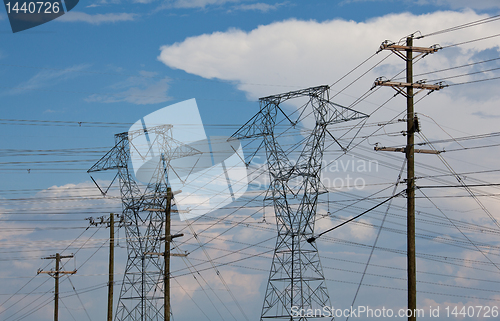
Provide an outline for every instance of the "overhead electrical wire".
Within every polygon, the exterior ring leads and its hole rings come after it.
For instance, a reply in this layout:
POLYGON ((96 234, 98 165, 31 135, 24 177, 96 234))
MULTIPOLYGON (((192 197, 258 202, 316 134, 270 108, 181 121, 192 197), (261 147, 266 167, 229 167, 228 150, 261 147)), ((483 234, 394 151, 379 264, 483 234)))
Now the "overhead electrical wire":
MULTIPOLYGON (((484 265, 493 265, 489 262, 469 259, 465 259, 449 256, 439 255, 422 252, 417 252, 419 257, 433 261, 437 260, 441 262, 469 268, 477 269, 479 268, 470 266, 471 264, 484 265), (459 263, 463 261, 463 264, 459 263)), ((374 245, 364 244, 360 243, 337 238, 326 237, 322 239, 330 242, 333 240, 344 245, 348 246, 363 247, 370 248, 374 245)), ((229 250, 220 248, 212 247, 215 250, 228 252, 228 254, 224 254, 212 260, 217 261, 222 258, 236 253, 241 254, 242 249, 234 250, 229 250)), ((377 250, 394 253, 402 255, 406 255, 406 251, 395 249, 380 247, 376 247, 377 250)), ((243 258, 238 259, 237 261, 261 256, 272 252, 274 248, 268 247, 269 251, 265 251, 258 254, 252 253, 243 258)), ((186 273, 184 269, 171 272, 175 277, 188 275, 191 273, 186 273), (175 274, 179 272, 182 274, 175 274)), ((193 266, 197 267, 210 263, 205 259, 195 259, 203 263, 200 263, 193 266)), ((212 266, 197 270, 201 272, 202 271, 212 269, 212 266)), ((485 271, 497 274, 500 274, 498 271, 489 271, 482 269, 485 271)), ((228 264, 227 262, 221 263, 220 266, 228 264)), ((190 259, 194 261, 194 258, 190 259)), ((250 246, 255 246, 251 244, 250 246)))
MULTIPOLYGON (((40 304, 36 307, 32 308, 30 311, 14 320, 15 321, 19 321, 24 319, 29 316, 38 311, 47 305, 52 303, 53 299, 54 298, 50 297, 45 301, 40 304)), ((80 292, 83 293, 94 291, 102 288, 107 287, 107 284, 102 284, 104 285, 99 285, 90 287, 84 291, 80 292)), ((61 296, 60 299, 62 299, 76 295, 74 294, 70 294, 65 296, 61 296)))
MULTIPOLYGON (((176 280, 178 279, 173 279, 183 291, 190 299, 195 305, 209 321, 211 321, 211 319, 206 313, 203 308, 200 307, 196 301, 189 293, 181 284, 181 283, 176 280)), ((225 320, 219 312, 219 316, 220 316, 222 321, 224 321, 225 320)), ((210 297, 208 295, 207 298, 211 301, 210 297)))
POLYGON ((457 83, 453 83, 448 85, 449 87, 453 86, 457 86, 466 84, 470 84, 484 82, 493 80, 497 80, 500 79, 500 77, 491 77, 493 78, 489 78, 477 80, 473 80, 457 83))
MULTIPOLYGON (((30 293, 21 298, 13 304, 8 307, 0 312, 0 314, 4 313, 6 311, 10 308, 26 298, 27 296, 31 294, 31 291, 30 293)), ((85 230, 74 240, 66 247, 60 252, 62 254, 78 239, 81 237, 86 230, 85 230)), ((80 248, 74 254, 78 253, 83 247, 97 232, 100 228, 89 237, 80 248)), ((35 288, 32 292, 39 288, 41 286, 45 284, 49 279, 47 278, 44 282, 35 288)), ((27 304, 26 306, 14 314, 10 316, 6 319, 4 320, 7 320, 28 306, 27 304)), ((25 284, 21 289, 23 288, 35 278, 36 276, 25 284)), ((3 305, 11 298, 15 295, 15 294, 12 296, 1 305, 3 305)), ((48 263, 44 268, 44 269, 48 267, 51 263, 48 263)), ((45 293, 46 294, 50 292, 50 290, 45 293)), ((43 295, 39 297, 39 298, 43 297, 43 295)), ((63 281, 65 280, 64 278, 63 281)))
MULTIPOLYGON (((4 307, 6 303, 16 295, 30 283, 35 279, 37 275, 35 275, 26 283, 15 293, 4 301, 2 303, 0 306, 4 307)), ((61 251, 61 255, 65 251, 77 240, 83 235, 86 230, 84 230, 81 234, 76 237, 72 242, 61 251)), ((26 296, 20 299, 13 304, 6 308, 2 309, 2 311, 0 311, 0 315, 4 313, 7 310, 18 303, 26 297, 26 296)), ((47 268, 51 263, 47 263, 42 269, 42 270, 47 268)), ((42 285, 46 283, 49 279, 46 279, 46 281, 42 283, 42 285)))
MULTIPOLYGON (((500 57, 496 58, 494 58, 486 60, 480 61, 475 62, 447 68, 436 70, 431 71, 422 73, 414 74, 414 77, 417 77, 425 75, 434 74, 442 72, 447 71, 458 69, 472 66, 489 62, 500 60, 500 57)), ((397 80, 406 79, 403 77, 399 78, 395 78, 392 80, 397 80)))
POLYGON ((462 24, 436 31, 416 37, 416 39, 420 39, 423 38, 437 35, 445 33, 452 32, 463 29, 473 27, 484 24, 489 23, 496 21, 500 19, 500 15, 496 15, 489 17, 462 24))
MULTIPOLYGON (((236 225, 234 226, 244 226, 242 227, 246 226, 244 224, 246 223, 242 223, 247 219, 242 220, 244 221, 240 221, 243 222, 236 225)), ((239 208, 243 209, 246 207, 243 205, 240 207, 239 208)), ((212 224, 211 227, 215 226, 215 224, 212 224)), ((224 219, 225 220, 227 219, 227 215, 224 219)), ((383 224, 382 223, 380 227, 382 228, 383 224)), ((295 144, 300 144, 300 142, 299 142, 295 144)), ((197 271, 198 274, 201 271, 197 271)), ((258 196, 253 199, 255 200, 258 196)), ((220 237, 221 233, 220 235, 216 237, 220 237)), ((188 243, 186 242, 185 244, 187 245, 188 243)), ((205 244, 209 243, 207 242, 208 243, 203 243, 205 244)), ((217 260, 217 257, 216 259, 213 260, 217 260)), ((248 202, 247 205, 249 204, 248 202)), ((239 207, 234 207, 237 208, 239 207)), ((254 215, 253 213, 252 216, 254 215)), ((207 260, 210 261, 212 260, 207 260)), ((367 137, 369 137, 368 135, 367 137)), ((220 220, 219 222, 221 222, 220 220)))
POLYGON ((76 321, 75 317, 73 315, 66 305, 63 300, 59 300, 62 304, 63 306, 70 315, 74 321, 76 321))
POLYGON ((489 39, 499 37, 500 35, 500 34, 496 34, 492 35, 480 38, 470 40, 462 42, 449 45, 442 47, 442 49, 450 48, 451 47, 460 46, 466 44, 472 43, 475 42, 489 39))
MULTIPOLYGON (((482 203, 476 196, 472 190, 471 191, 462 179, 454 170, 441 154, 437 154, 438 157, 441 161, 454 176, 461 185, 465 188, 468 193, 488 216, 496 226, 500 229, 500 224, 496 219, 491 213, 482 203)), ((423 133, 420 132, 419 135, 422 136, 428 143, 428 140, 423 133)), ((429 145, 432 149, 436 150, 434 146, 433 145, 429 143, 429 145)))
MULTIPOLYGON (((422 281, 423 283, 432 284, 440 286, 454 286, 452 285, 439 283, 426 281, 422 281)), ((260 269, 256 269, 255 267, 251 267, 239 265, 235 265, 241 267, 254 269, 258 270, 262 270, 260 269)), ((345 272, 354 273, 361 273, 350 270, 344 270, 345 272)), ((206 260, 193 258, 196 260, 202 262, 207 262, 206 260)), ((271 257, 267 256, 257 255, 265 258, 270 259, 270 258, 271 257)), ((418 273, 431 274, 436 274, 434 273, 424 272, 420 272, 418 273)), ((383 266, 382 267, 394 269, 394 267, 391 267, 383 266)), ((328 260, 328 257, 320 256, 323 258, 327 258, 328 260)), ((454 276, 445 275, 444 276, 452 277, 454 276)), ((485 290, 483 289, 477 289, 477 288, 474 290, 485 290)), ((235 266, 232 262, 230 265, 235 266)), ((225 250, 220 248, 217 250, 225 250)), ((488 280, 484 280, 482 281, 488 282, 488 280)), ((267 248, 272 250, 272 248, 268 247, 267 248)), ((219 263, 222 264, 227 264, 227 262, 225 263, 219 263)), ((330 259, 334 259, 338 260, 339 259, 333 258, 330 259)), ((200 265, 204 264, 205 263, 201 263, 200 265)), ((376 265, 380 267, 381 267, 380 265, 376 265)), ((365 264, 363 263, 358 263, 361 264, 365 264)), ((403 270, 405 269, 401 269, 399 270, 403 270)), ((486 290, 484 291, 488 291, 490 290, 486 290)), ((343 261, 345 260, 340 260, 343 261)))
MULTIPOLYGON (((266 246, 260 244, 267 242, 274 238, 270 238, 260 242, 256 244, 252 244, 233 240, 229 239, 225 239, 222 241, 239 244, 246 245, 244 249, 235 250, 231 250, 219 248, 211 246, 210 248, 219 251, 224 251, 230 254, 220 256, 215 259, 217 260, 226 257, 232 254, 241 254, 242 250, 253 247, 258 247, 263 249, 272 250, 274 249, 274 247, 266 246)), ((455 276, 442 274, 438 273, 421 271, 416 271, 419 273, 433 275, 445 276, 449 277, 453 277, 475 280, 479 281, 490 282, 490 280, 482 280, 460 276, 455 276)), ((320 255, 320 258, 324 259, 328 259, 342 261, 359 264, 366 265, 366 262, 355 262, 355 261, 339 259, 338 257, 331 257, 320 255)), ((391 266, 373 265, 373 266, 390 269, 398 269, 397 267, 391 266)), ((500 281, 494 281, 492 282, 500 283, 500 281)), ((406 269, 399 268, 399 270, 404 270, 406 269)), ((500 274, 499 271, 495 273, 500 274)), ((266 256, 262 257, 271 258, 266 256)))
MULTIPOLYGON (((196 275, 198 275, 205 283, 205 284, 215 296, 221 303, 225 309, 229 311, 229 310, 226 305, 213 289, 211 286, 196 269, 196 268, 192 267, 192 263, 184 257, 181 257, 186 266, 191 273, 193 269, 194 270, 193 275, 193 277, 196 281, 211 304, 212 305, 219 316, 223 321, 225 320, 221 313, 208 294, 205 290, 203 286, 198 279, 196 275)), ((176 245, 174 240, 172 240, 173 244, 174 244, 174 248, 178 248, 178 246, 176 245)), ((181 283, 177 281, 178 280, 174 278, 174 282, 175 281, 179 284, 181 283)))
MULTIPOLYGON (((218 265, 216 266, 234 265, 234 263, 259 256, 262 256, 262 254, 269 253, 274 250, 269 250, 271 251, 262 252, 257 254, 253 254, 247 257, 242 258, 228 262, 218 263, 214 263, 218 265)), ((442 284, 434 282, 425 282, 425 283, 442 286, 449 286, 446 284, 442 284)), ((191 258, 191 260, 194 260, 203 262, 207 262, 206 260, 200 259, 191 258)), ((242 265, 238 265, 239 267, 250 268, 255 270, 257 268, 253 267, 250 267, 242 265)), ((173 278, 182 276, 189 275, 189 273, 185 273, 180 275, 172 276, 173 278)), ((450 294, 440 293, 431 293, 434 294, 444 295, 448 295, 450 294)), ((424 291, 417 291, 420 293, 430 293, 432 292, 424 291)), ((210 268, 199 269, 200 272, 205 270, 210 269, 210 268)), ((347 272, 354 273, 357 273, 349 270, 345 271, 347 272)), ((467 297, 469 296, 465 296, 457 295, 459 297, 467 297)), ((486 299, 489 300, 496 300, 500 301, 500 300, 496 299, 486 299)), ((368 284, 364 284, 364 286, 371 286, 368 284)), ((387 287, 381 286, 376 286, 379 287, 385 288, 387 287)), ((407 290, 405 289, 400 289, 405 291, 407 290)), ((351 283, 355 284, 357 283, 353 282, 351 283)), ((330 279, 326 278, 328 279, 326 280, 332 280, 330 279)), ((468 288, 471 289, 473 288, 468 288)))
MULTIPOLYGON (((240 311, 244 318, 248 321, 250 321, 249 320, 246 314, 238 301, 231 290, 230 289, 227 283, 220 272, 215 265, 213 261, 208 253, 205 248, 203 244, 199 241, 196 233, 192 227, 189 223, 190 222, 187 223, 194 237, 195 238, 206 257, 212 266, 212 267, 221 281, 225 288, 240 311)), ((235 320, 237 320, 236 317, 235 320)))
MULTIPOLYGON (((372 247, 369 255, 363 272, 351 304, 351 306, 354 306, 365 276, 368 268, 370 264, 374 251, 376 247, 383 227, 389 210, 392 202, 390 202, 389 202, 381 223, 377 232, 377 234, 372 247)), ((404 168, 406 164, 406 159, 405 159, 402 166, 399 174, 394 186, 391 197, 393 197, 396 195, 397 188, 401 180, 401 176, 403 172, 404 168)), ((350 318, 347 316, 346 321, 350 318)))

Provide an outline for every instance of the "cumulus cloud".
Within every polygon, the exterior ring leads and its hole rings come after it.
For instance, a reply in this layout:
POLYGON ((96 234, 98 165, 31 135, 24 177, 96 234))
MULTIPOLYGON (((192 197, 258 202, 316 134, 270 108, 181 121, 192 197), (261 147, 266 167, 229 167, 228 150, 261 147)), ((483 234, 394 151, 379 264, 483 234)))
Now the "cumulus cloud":
MULTIPOLYGON (((264 25, 248 32, 236 29, 190 37, 181 42, 161 47, 159 59, 169 67, 182 70, 209 79, 216 78, 239 82, 238 88, 248 93, 252 99, 272 93, 277 89, 266 85, 277 84, 297 88, 330 83, 368 56, 376 51, 382 41, 386 39, 398 40, 404 36, 424 28, 424 33, 486 17, 470 11, 461 13, 457 12, 440 12, 418 16, 406 13, 381 17, 364 22, 333 20, 324 22, 291 20, 264 25)), ((458 34, 449 33, 444 37, 435 37, 420 41, 419 45, 431 45, 437 42, 444 45, 469 39, 474 39, 496 31, 493 24, 464 30, 458 34)), ((496 40, 480 42, 475 46, 463 46, 461 52, 456 54, 455 59, 465 61, 475 52, 496 46, 496 40)))
MULTIPOLYGON (((488 17, 466 9, 463 13, 449 11, 418 15, 407 13, 388 15, 360 22, 337 19, 323 22, 292 19, 260 26, 250 31, 234 29, 186 38, 180 42, 162 46, 158 59, 167 66, 209 79, 219 79, 231 81, 251 99, 311 86, 331 84, 376 52, 382 42, 387 39, 396 42, 419 30, 424 34, 488 17)), ((491 81, 475 85, 463 85, 446 88, 429 96, 419 95, 426 98, 415 106, 421 120, 422 134, 429 139, 450 139, 449 135, 457 136, 498 131, 498 119, 488 115, 495 115, 499 99, 498 82, 491 81)), ((495 62, 487 66, 479 65, 433 74, 434 71, 499 57, 498 37, 444 49, 415 62, 415 75, 415 80, 447 78, 448 84, 458 83, 499 76, 498 71, 471 73, 496 68, 495 62), (448 78, 459 74, 468 74, 460 77, 448 78)), ((391 146, 404 146, 405 140, 402 136, 403 124, 395 124, 385 128, 394 135, 388 136, 381 132, 351 152, 361 158, 380 162, 380 169, 361 173, 357 170, 325 172, 324 178, 363 177, 368 185, 363 191, 340 190, 331 196, 338 201, 344 195, 345 200, 336 206, 338 210, 353 201, 353 195, 368 195, 381 189, 380 181, 394 183, 403 163, 403 154, 374 152, 372 145, 377 142, 391 146)), ((365 92, 369 92, 374 80, 380 76, 392 77, 405 69, 404 60, 384 50, 378 54, 363 67, 332 87, 332 96, 366 71, 365 76, 333 99, 338 103, 348 105, 365 92), (378 66, 372 70, 367 70, 379 62, 378 66)), ((451 218, 492 227, 491 220, 473 198, 455 197, 465 195, 463 190, 427 192, 451 218), (453 198, 440 198, 446 194, 453 198)), ((492 149, 480 149, 468 154, 444 153, 444 157, 458 173, 497 168, 499 153, 492 149)), ((499 33, 497 22, 415 40, 415 46, 428 47, 437 43, 443 47, 499 33)), ((369 214, 364 220, 338 229, 331 236, 371 244, 383 214, 369 214)), ((386 224, 392 229, 386 229, 378 247, 404 247, 404 217, 388 217, 386 224)), ((397 97, 369 118, 369 122, 373 124, 385 122, 400 113, 403 118, 406 106, 404 97, 397 97)), ((439 158, 428 155, 417 155, 417 175, 450 174, 439 158)), ((382 88, 354 108, 366 113, 372 112, 395 93, 391 88, 382 88)), ((454 247, 440 247, 432 240, 419 240, 419 251, 425 251, 427 246, 432 247, 434 255, 466 257, 466 250, 454 247)), ((317 231, 322 231, 362 211, 356 208, 349 212, 339 212, 336 222, 327 217, 317 220, 317 231)), ((497 219, 499 206, 497 200, 481 198, 483 203, 497 219)), ((418 206, 424 212, 436 211, 434 205, 419 194, 418 206)), ((496 240, 490 235, 476 233, 472 241, 497 244, 496 240)), ((390 210, 405 211, 404 199, 395 199, 390 210)), ((439 230, 434 234, 464 239, 459 232, 453 229, 452 234, 439 230)), ((385 265, 397 256, 376 252, 385 265)), ((475 275, 470 270, 454 271, 449 274, 469 277, 475 275)), ((379 127, 374 127, 361 130, 360 135, 370 135, 379 127)), ((426 285, 424 291, 447 292, 432 285, 426 285)), ((422 271, 436 271, 437 265, 431 261, 422 271)), ((455 142, 435 146, 450 149, 457 146, 455 142)), ((498 181, 498 175, 489 174, 485 181, 498 181)), ((338 156, 324 153, 327 161, 338 156)), ((424 136, 417 136, 417 143, 424 142, 424 136)), ((339 246, 334 249, 338 257, 339 246)), ((423 179, 418 183, 430 182, 423 179)), ((355 252, 361 257, 363 253, 355 252)))
MULTIPOLYGON (((32 289, 50 280, 48 275, 41 274, 33 280, 38 269, 49 271, 54 265, 54 260, 40 260, 59 252, 62 256, 75 253, 74 258, 62 260, 62 270, 78 269, 77 276, 71 281, 76 291, 98 282, 106 283, 107 275, 102 276, 102 271, 107 269, 107 258, 106 251, 95 251, 108 244, 109 229, 94 227, 87 228, 88 222, 84 218, 91 216, 109 215, 110 212, 120 213, 120 201, 118 188, 112 188, 107 197, 103 197, 92 181, 83 183, 59 185, 42 190, 31 196, 24 196, 19 200, 7 200, 0 198, 0 217, 3 222, 0 231, 0 246, 8 259, 0 261, 0 278, 5 289, 12 289, 12 293, 32 282, 26 289, 32 289), (80 275, 94 275, 94 277, 77 278, 80 275)), ((29 296, 14 296, 5 310, 13 306, 13 314, 20 307, 29 305, 30 300, 29 296)), ((80 292, 87 307, 101 304, 98 296, 86 296, 80 292)), ((121 248, 117 247, 117 268, 115 274, 119 279, 123 259, 119 257, 121 248)), ((69 281, 61 279, 61 291, 69 291, 69 281)), ((81 302, 71 302, 72 298, 66 298, 67 306, 75 306, 81 302)), ((104 187, 112 181, 97 180, 104 187)), ((38 312, 37 319, 43 319, 43 315, 38 312)), ((74 312, 77 319, 79 319, 78 312, 74 312)), ((124 234, 117 234, 117 243, 119 236, 124 234)), ((49 292, 51 286, 47 284, 49 292)), ((51 310, 47 309, 49 316, 51 310)))
MULTIPOLYGON (((260 26, 248 32, 236 29, 190 37, 181 42, 162 46, 158 59, 170 68, 178 69, 209 79, 230 80, 252 100, 281 92, 325 84, 331 84, 377 51, 382 41, 388 39, 397 42, 405 36, 419 30, 424 34, 487 17, 471 11, 448 12, 414 15, 407 13, 387 15, 362 22, 349 21, 337 19, 326 22, 290 20, 260 26)), ((495 106, 499 94, 495 82, 490 81, 477 86, 459 86, 447 88, 426 98, 426 103, 419 106, 418 111, 433 118, 423 119, 429 138, 445 134, 431 119, 444 120, 454 128, 479 128, 483 131, 496 131, 497 126, 494 118, 485 119, 484 115, 494 114, 495 106)), ((498 57, 499 48, 497 37, 441 50, 415 63, 415 75, 427 73, 422 76, 416 76, 414 80, 427 79, 430 83, 434 79, 440 79, 459 74, 467 74, 488 68, 481 65, 434 74, 433 71, 498 57)), ((332 93, 342 89, 367 69, 380 62, 378 66, 335 98, 336 102, 347 106, 364 92, 370 90, 375 79, 380 76, 393 77, 404 69, 404 60, 385 51, 374 56, 365 68, 355 72, 332 88, 332 93)), ((425 47, 437 44, 445 46, 497 34, 497 22, 416 40, 415 45, 425 47)), ((383 88, 355 107, 360 111, 370 113, 395 92, 389 88, 383 88)), ((396 104, 401 100, 395 100, 369 119, 373 122, 392 118, 403 104, 396 104)), ((444 79, 448 84, 459 83, 498 76, 497 72, 479 73, 456 78, 444 79)), ((494 158, 486 156, 483 160, 485 166, 493 162, 494 158)), ((463 131, 455 131, 450 134, 464 135, 463 131)), ((379 178, 382 173, 371 173, 379 178)))

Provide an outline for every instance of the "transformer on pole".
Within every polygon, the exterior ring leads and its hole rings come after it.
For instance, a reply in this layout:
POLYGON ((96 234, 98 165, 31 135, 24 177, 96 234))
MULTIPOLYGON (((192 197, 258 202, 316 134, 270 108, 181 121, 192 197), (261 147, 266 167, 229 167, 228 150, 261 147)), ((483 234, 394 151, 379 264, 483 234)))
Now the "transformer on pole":
POLYGON ((261 320, 272 318, 286 320, 310 320, 329 316, 324 314, 311 318, 292 313, 301 309, 322 309, 326 306, 331 306, 316 242, 307 243, 307 239, 313 236, 318 197, 323 191, 320 179, 324 149, 325 138, 328 132, 327 125, 369 117, 367 115, 329 101, 329 86, 318 86, 291 92, 260 98, 260 111, 231 137, 238 139, 247 139, 262 138, 265 146, 270 182, 265 200, 272 201, 276 219, 278 233, 261 316, 261 320), (302 130, 303 141, 288 148, 282 140, 285 132, 290 128, 298 125, 300 121, 314 122, 313 129, 302 130), (297 110, 298 116, 293 122, 281 106, 285 102, 294 99, 304 102, 297 110), (285 120, 286 126, 277 126, 285 120))

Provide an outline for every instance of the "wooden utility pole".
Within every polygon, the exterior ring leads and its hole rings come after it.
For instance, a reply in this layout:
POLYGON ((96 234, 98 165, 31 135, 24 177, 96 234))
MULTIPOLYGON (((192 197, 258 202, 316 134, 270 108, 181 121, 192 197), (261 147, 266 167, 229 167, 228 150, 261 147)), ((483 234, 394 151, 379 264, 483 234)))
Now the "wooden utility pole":
MULTIPOLYGON (((112 321, 113 317, 113 304, 114 282, 114 242, 115 226, 115 215, 118 216, 117 214, 110 213, 110 217, 108 221, 104 216, 96 218, 100 221, 96 221, 93 217, 86 218, 91 226, 95 226, 103 224, 107 224, 110 228, 109 247, 110 245, 109 254, 109 258, 108 281, 108 298, 107 321, 112 321)), ((123 218, 120 221, 116 223, 121 224, 123 223, 123 218)))
POLYGON ((109 228, 110 226, 109 257, 109 268, 108 273, 109 277, 108 280, 108 304, 107 317, 107 321, 112 321, 113 313, 113 297, 114 275, 114 215, 112 212, 110 215, 110 221, 109 228))
POLYGON ((174 194, 169 186, 167 189, 166 202, 165 209, 149 208, 145 210, 150 211, 165 211, 165 237, 160 239, 165 241, 165 247, 163 253, 151 252, 147 252, 143 255, 155 255, 164 256, 164 321, 170 321, 170 256, 175 256, 184 257, 188 254, 175 253, 171 253, 171 243, 172 239, 183 236, 185 234, 177 234, 171 235, 171 212, 177 212, 177 210, 171 210, 173 195, 182 192, 177 190, 174 194))
MULTIPOLYGON (((412 311, 416 311, 417 304, 416 293, 416 273, 415 238, 415 198, 414 151, 414 135, 415 131, 414 124, 414 119, 415 115, 414 110, 413 87, 408 85, 407 90, 407 144, 406 148, 407 170, 407 253, 408 309, 412 311)), ((406 62, 406 82, 413 85, 413 37, 407 37, 406 62)), ((412 314, 407 320, 416 320, 416 316, 412 314)))
MULTIPOLYGON (((376 147, 375 150, 392 151, 400 151, 406 153, 407 167, 407 269, 408 291, 408 309, 412 311, 411 316, 407 317, 409 321, 416 321, 416 316, 415 312, 417 308, 416 287, 415 223, 415 184, 414 157, 415 153, 414 144, 414 133, 418 131, 417 120, 414 110, 414 89, 420 89, 417 93, 423 90, 429 90, 434 91, 444 87, 440 84, 430 85, 422 83, 413 83, 413 60, 417 57, 435 52, 439 49, 437 47, 425 48, 413 46, 413 35, 407 37, 405 46, 387 43, 383 43, 380 50, 390 50, 406 61, 406 83, 376 80, 375 86, 390 86, 400 93, 406 96, 407 102, 407 143, 405 148, 382 148, 376 147), (413 58, 413 52, 421 53, 413 58), (405 54, 400 53, 405 51, 405 54)), ((417 151, 421 153, 434 154, 440 153, 435 151, 421 150, 417 151)))
POLYGON ((57 254, 47 257, 41 259, 47 259, 56 260, 55 265, 55 271, 46 271, 38 270, 36 274, 48 274, 53 277, 54 277, 55 281, 54 302, 54 321, 58 321, 58 312, 59 290, 59 281, 60 275, 69 274, 75 274, 78 270, 70 271, 60 271, 60 263, 61 259, 66 258, 73 258, 73 255, 61 256, 58 252, 57 254))
POLYGON ((170 258, 171 226, 171 206, 172 192, 170 186, 167 189, 167 195, 165 213, 165 242, 164 265, 164 317, 165 321, 170 321, 170 258))

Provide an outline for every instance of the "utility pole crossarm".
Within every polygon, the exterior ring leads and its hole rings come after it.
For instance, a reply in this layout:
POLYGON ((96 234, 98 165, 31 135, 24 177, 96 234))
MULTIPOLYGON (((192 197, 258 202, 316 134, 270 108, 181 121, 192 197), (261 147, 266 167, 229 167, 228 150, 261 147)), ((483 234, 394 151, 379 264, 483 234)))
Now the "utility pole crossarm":
POLYGON ((118 214, 110 213, 109 220, 103 216, 95 218, 91 217, 86 218, 89 222, 90 226, 105 225, 110 228, 109 243, 109 255, 108 278, 108 294, 107 321, 112 321, 113 317, 113 306, 114 284, 114 254, 115 240, 114 236, 115 232, 115 224, 118 224, 118 228, 119 227, 123 226, 123 222, 124 218, 119 216, 118 214), (119 221, 115 221, 115 217, 120 218, 119 221))
POLYGON ((413 52, 426 53, 432 53, 436 52, 441 49, 441 48, 435 45, 431 47, 422 47, 408 46, 402 45, 390 44, 385 42, 381 45, 380 50, 403 51, 412 50, 413 52))
MULTIPOLYGON (((381 45, 379 51, 385 50, 389 50, 405 61, 406 65, 406 82, 384 81, 380 78, 375 81, 374 86, 386 86, 391 87, 406 97, 407 103, 407 128, 406 132, 407 140, 406 148, 375 147, 375 151, 385 151, 402 152, 406 154, 407 170, 407 260, 408 310, 415 311, 417 307, 417 278, 415 236, 415 165, 414 153, 440 154, 440 151, 430 150, 416 150, 414 147, 414 139, 415 133, 419 131, 418 119, 414 110, 414 96, 418 93, 424 90, 434 91, 439 90, 446 86, 441 83, 432 85, 426 84, 422 81, 418 82, 414 82, 413 77, 413 66, 415 58, 427 55, 435 52, 442 48, 436 45, 428 48, 413 46, 413 35, 406 37, 406 45, 400 45, 386 41, 381 45), (414 89, 418 90, 415 94, 414 89), (414 56, 413 53, 419 53, 414 56)), ((416 315, 408 316, 408 321, 416 321, 416 315)))
POLYGON ((391 87, 404 96, 408 98, 408 92, 403 89, 419 89, 418 91, 412 94, 414 96, 421 92, 425 90, 429 90, 429 93, 447 87, 443 83, 431 84, 426 84, 423 82, 397 82, 385 80, 382 80, 382 77, 377 79, 374 83, 373 88, 379 86, 384 86, 391 87))
POLYGON ((390 81, 376 80, 374 84, 376 86, 380 86, 401 87, 411 87, 417 89, 439 90, 445 87, 444 86, 444 85, 437 83, 439 84, 434 84, 416 83, 412 83, 396 82, 390 81))
MULTIPOLYGON (((63 256, 59 255, 59 256, 60 259, 65 258, 72 258, 75 256, 72 254, 70 255, 63 256)), ((52 256, 41 258, 44 259, 56 259, 58 256, 56 255, 50 255, 52 256)))
POLYGON ((69 275, 76 274, 77 272, 77 270, 72 270, 74 271, 57 271, 59 272, 53 271, 37 271, 37 274, 49 274, 51 276, 55 276, 57 274, 71 274, 69 275))
MULTIPOLYGON (((390 147, 379 147, 377 146, 373 148, 376 151, 386 151, 399 152, 406 153, 407 151, 407 149, 402 147, 398 148, 390 147)), ((439 154, 445 151, 430 150, 420 149, 414 149, 414 153, 433 154, 439 154)))
POLYGON ((416 47, 408 45, 398 45, 387 40, 380 45, 379 52, 383 50, 390 50, 404 60, 408 59, 408 57, 400 52, 406 52, 410 51, 415 52, 420 54, 415 56, 410 59, 412 60, 423 55, 426 55, 434 53, 443 48, 439 47, 441 46, 435 45, 428 47, 416 47))
POLYGON ((71 271, 60 271, 60 262, 62 258, 73 258, 74 254, 62 256, 58 253, 55 254, 41 259, 48 259, 55 260, 55 270, 47 271, 38 270, 36 274, 47 274, 54 278, 55 282, 54 299, 54 321, 58 321, 58 314, 59 292, 59 281, 60 275, 69 274, 73 274, 77 273, 77 270, 71 271))
MULTIPOLYGON (((163 256, 166 254, 163 252, 146 252, 143 254, 148 255, 154 255, 159 256, 163 256)), ((170 256, 179 257, 186 257, 189 255, 186 253, 170 253, 170 256)))

